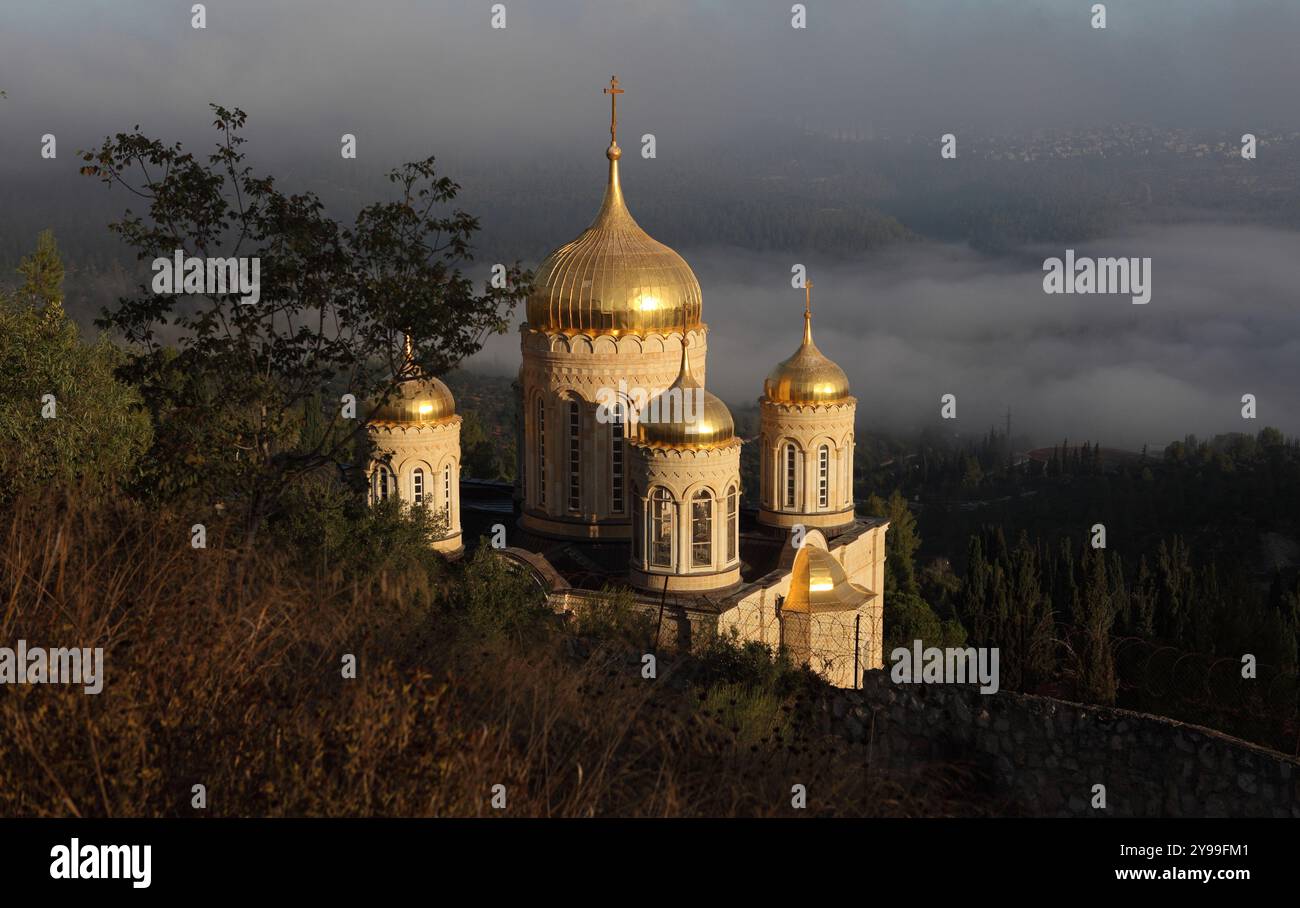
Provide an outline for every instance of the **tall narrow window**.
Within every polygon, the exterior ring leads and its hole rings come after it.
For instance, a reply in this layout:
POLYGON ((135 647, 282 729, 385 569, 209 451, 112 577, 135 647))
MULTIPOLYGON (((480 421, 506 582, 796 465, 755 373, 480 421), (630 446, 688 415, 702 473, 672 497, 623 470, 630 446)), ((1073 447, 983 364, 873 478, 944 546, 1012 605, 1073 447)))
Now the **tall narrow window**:
POLYGON ((388 500, 390 492, 390 475, 387 466, 380 464, 373 473, 373 486, 372 497, 374 502, 377 503, 388 500))
POLYGON ((635 560, 644 563, 647 559, 643 546, 645 535, 643 522, 645 518, 645 506, 634 486, 632 500, 633 506, 632 523, 633 545, 632 549, 635 560))
POLYGON ((422 468, 417 468, 413 471, 412 478, 412 500, 414 504, 419 505, 424 502, 425 484, 425 476, 422 468))
POLYGON ((736 486, 731 486, 728 492, 727 501, 727 541, 726 546, 727 564, 735 560, 738 540, 738 492, 736 486))
POLYGON ((581 415, 580 406, 577 401, 570 401, 568 412, 568 470, 569 474, 568 491, 568 507, 570 511, 579 511, 581 507, 580 459, 581 445, 581 415))
POLYGON ((784 451, 784 507, 794 509, 796 501, 796 448, 794 444, 786 443, 784 451))
POLYGON ((825 508, 829 506, 829 475, 830 471, 829 458, 829 449, 828 445, 821 445, 818 452, 818 507, 825 508))
POLYGON ((452 465, 450 461, 444 465, 443 474, 443 507, 446 514, 450 516, 452 500, 452 465))
POLYGON ((853 458, 853 449, 851 440, 843 445, 840 450, 841 471, 842 505, 847 506, 852 505, 853 497, 852 466, 853 458))
POLYGON ((535 420, 537 459, 537 501, 539 506, 546 506, 546 439, 545 408, 544 399, 540 395, 536 401, 536 416, 535 420))
POLYGON ((673 563, 673 502, 670 494, 666 489, 656 488, 650 496, 650 532, 649 537, 650 563, 655 566, 671 568, 673 563))
POLYGON ((692 501, 692 567, 709 567, 712 563, 713 500, 711 495, 706 489, 696 493, 692 501))
POLYGON ((615 513, 623 513, 625 508, 624 476, 625 436, 624 411, 623 405, 620 401, 610 409, 611 457, 611 510, 615 513))

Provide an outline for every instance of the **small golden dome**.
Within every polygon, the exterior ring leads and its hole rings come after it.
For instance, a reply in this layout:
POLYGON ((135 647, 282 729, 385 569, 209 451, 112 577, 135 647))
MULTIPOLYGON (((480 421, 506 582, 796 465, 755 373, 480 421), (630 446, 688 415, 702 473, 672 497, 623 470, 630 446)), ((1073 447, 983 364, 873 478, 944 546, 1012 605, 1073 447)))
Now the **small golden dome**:
POLYGON ((851 582, 842 566, 827 551, 806 543, 796 556, 792 571, 790 590, 782 605, 782 611, 810 613, 856 609, 872 596, 870 591, 851 582))
POLYGON ((718 398, 706 390, 690 371, 684 334, 681 371, 672 385, 646 403, 639 414, 637 426, 637 441, 643 445, 674 448, 706 448, 726 444, 735 438, 733 419, 727 406, 718 398))
POLYGON ((450 390, 439 378, 419 377, 402 381, 388 401, 378 408, 369 422, 387 424, 428 424, 441 422, 455 415, 455 402, 450 390))
POLYGON ((812 285, 809 281, 803 340, 797 352, 771 371, 764 384, 764 393, 767 399, 777 403, 808 404, 832 403, 849 398, 849 382, 843 370, 819 350, 812 340, 810 292, 812 285))
POLYGON ((620 189, 618 166, 621 150, 613 142, 606 153, 609 160, 609 180, 602 206, 593 222, 579 237, 551 253, 538 268, 527 303, 527 323, 533 329, 577 333, 645 333, 700 326, 702 314, 702 293, 696 276, 678 253, 650 237, 631 217, 620 189))

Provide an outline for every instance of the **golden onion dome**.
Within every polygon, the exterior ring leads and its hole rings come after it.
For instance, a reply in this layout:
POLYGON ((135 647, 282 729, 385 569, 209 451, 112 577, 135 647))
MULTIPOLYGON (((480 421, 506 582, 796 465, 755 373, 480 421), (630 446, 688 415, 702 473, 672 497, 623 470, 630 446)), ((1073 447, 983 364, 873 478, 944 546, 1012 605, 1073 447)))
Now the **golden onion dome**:
POLYGON ((811 330, 811 305, 810 298, 812 282, 807 283, 808 300, 806 307, 803 340, 798 350, 771 371, 764 383, 764 393, 767 399, 777 403, 808 404, 834 403, 850 397, 848 377, 837 364, 821 353, 813 341, 811 330))
POLYGON ((670 387, 647 402, 640 412, 637 425, 637 441, 643 445, 674 448, 701 448, 714 447, 728 443, 735 438, 733 419, 727 406, 718 398, 706 390, 690 371, 684 334, 681 370, 677 378, 670 387))
POLYGON ((580 236, 551 253, 537 269, 527 304, 527 323, 533 329, 577 333, 645 333, 700 326, 702 315, 702 294, 698 280, 683 258, 669 247, 651 238, 635 221, 626 207, 620 184, 618 163, 621 155, 611 123, 611 144, 605 153, 609 161, 608 183, 602 205, 594 221, 580 236))
POLYGON ((384 404, 379 407, 371 418, 370 423, 412 425, 438 423, 455 416, 455 402, 450 389, 440 379, 428 377, 416 377, 400 382, 395 391, 384 404))

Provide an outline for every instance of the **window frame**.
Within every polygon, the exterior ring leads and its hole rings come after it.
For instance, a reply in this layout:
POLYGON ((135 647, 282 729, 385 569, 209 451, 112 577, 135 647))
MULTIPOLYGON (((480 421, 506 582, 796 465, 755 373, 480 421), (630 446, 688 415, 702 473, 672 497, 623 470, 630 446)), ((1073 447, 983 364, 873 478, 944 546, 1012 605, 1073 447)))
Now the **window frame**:
POLYGON ((572 513, 580 513, 582 508, 581 457, 581 411, 579 401, 569 398, 567 420, 568 446, 568 479, 567 510, 572 513))
POLYGON ((648 499, 646 535, 646 564, 651 567, 674 569, 676 562, 676 554, 675 499, 667 488, 660 486, 651 490, 648 499), (659 560, 660 549, 666 553, 667 560, 659 560))
POLYGON ((830 508, 830 446, 824 443, 818 448, 818 507, 822 509, 830 508))
POLYGON ((690 563, 691 569, 710 568, 714 566, 714 549, 715 497, 710 489, 704 487, 692 494, 690 501, 690 563), (701 504, 705 510, 700 512, 701 504))

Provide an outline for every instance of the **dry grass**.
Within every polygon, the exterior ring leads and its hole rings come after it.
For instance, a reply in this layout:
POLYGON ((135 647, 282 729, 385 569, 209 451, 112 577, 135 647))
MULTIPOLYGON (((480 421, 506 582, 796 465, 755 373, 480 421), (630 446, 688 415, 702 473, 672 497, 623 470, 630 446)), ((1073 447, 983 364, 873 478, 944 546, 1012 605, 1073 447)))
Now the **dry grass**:
POLYGON ((482 562, 437 571, 412 567, 351 579, 340 570, 307 573, 285 552, 246 553, 224 548, 220 527, 209 526, 208 549, 190 548, 188 522, 141 511, 125 502, 75 506, 65 501, 20 501, 0 527, 0 645, 105 647, 104 692, 90 697, 73 685, 4 686, 0 697, 0 816, 384 815, 401 816, 734 816, 969 814, 989 809, 952 771, 906 787, 866 773, 863 752, 814 732, 803 700, 733 687, 704 691, 690 681, 690 659, 663 666, 658 681, 641 680, 639 655, 616 641, 577 640, 542 617, 495 626, 480 617, 494 603, 522 595, 507 575, 485 575, 482 562), (808 810, 791 810, 791 785, 807 786, 808 810), (193 810, 191 786, 206 785, 208 808, 193 810), (341 677, 344 653, 357 656, 358 679, 341 677), (507 810, 491 808, 492 786, 506 785, 507 810))

